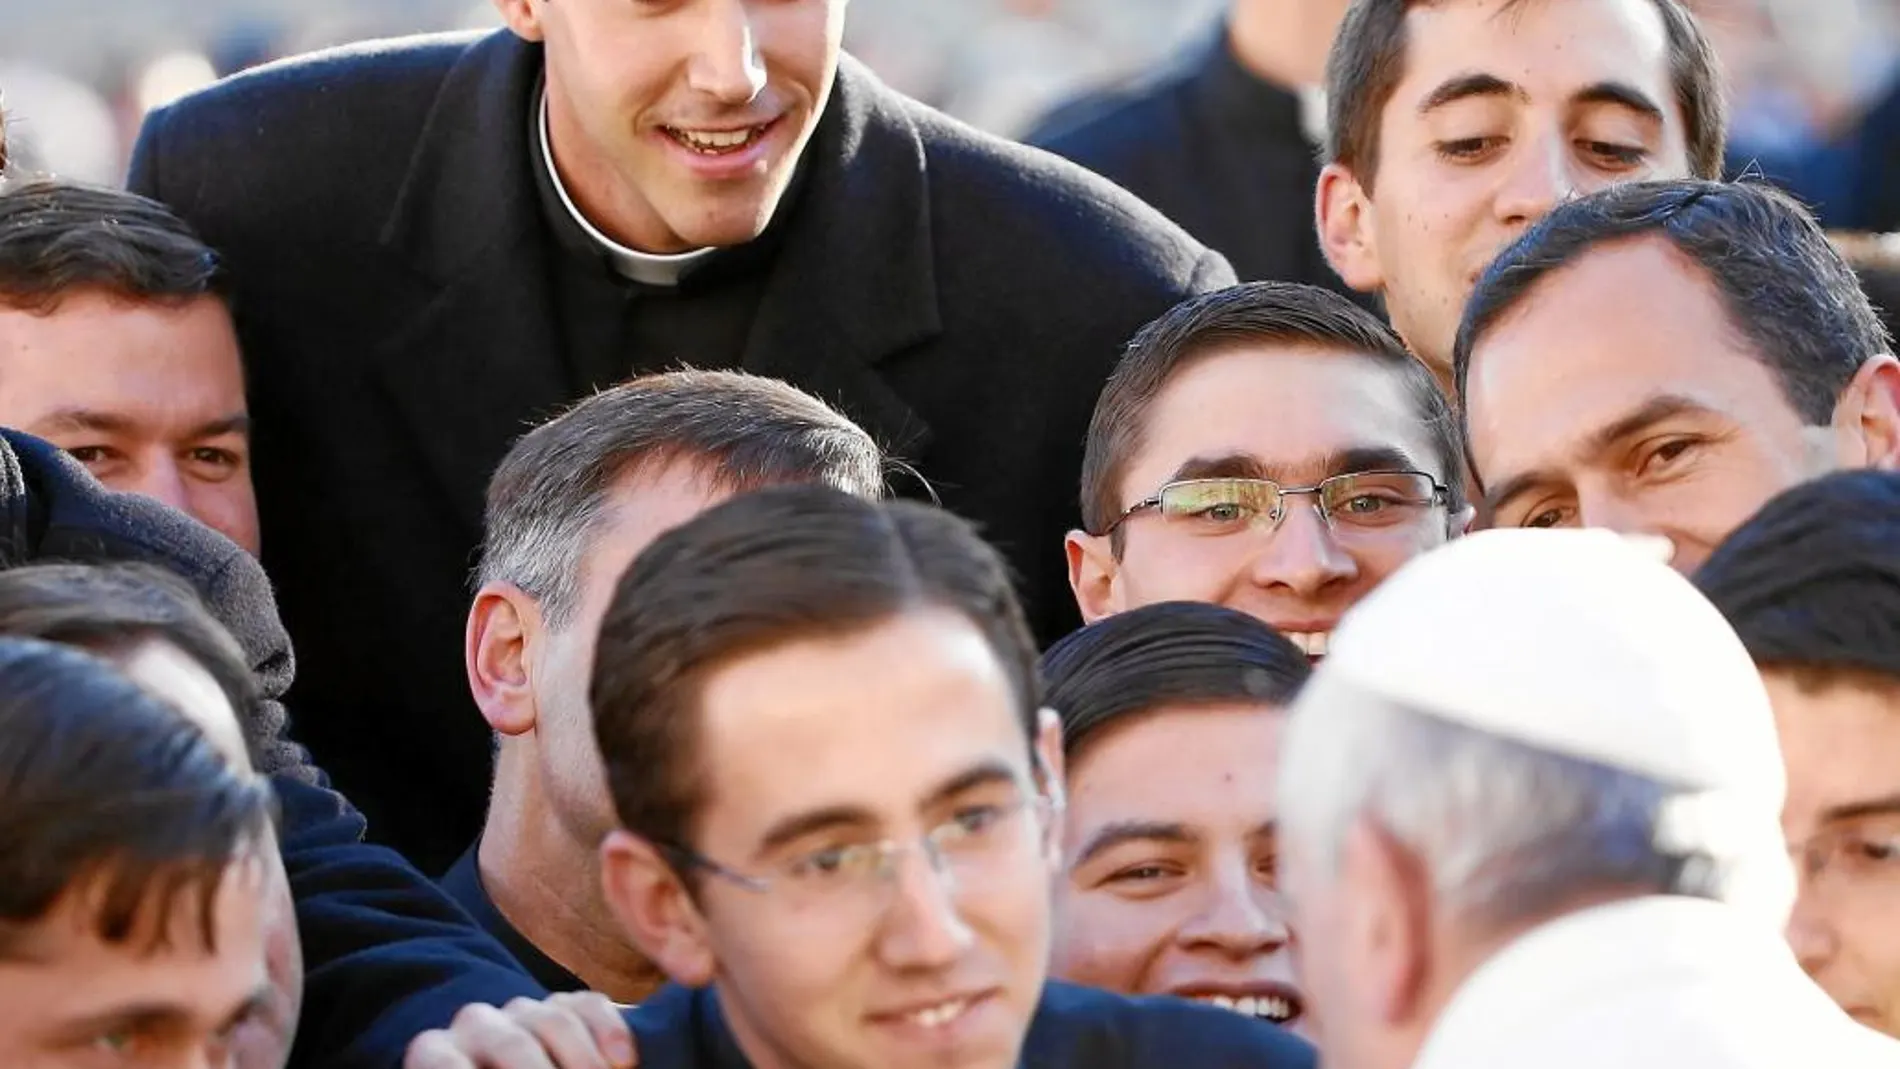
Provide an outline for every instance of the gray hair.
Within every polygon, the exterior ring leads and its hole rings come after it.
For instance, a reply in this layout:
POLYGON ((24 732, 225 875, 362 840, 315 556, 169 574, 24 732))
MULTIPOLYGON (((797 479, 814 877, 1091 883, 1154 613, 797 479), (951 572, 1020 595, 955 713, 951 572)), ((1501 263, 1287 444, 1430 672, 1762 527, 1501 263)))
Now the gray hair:
POLYGON ((579 601, 578 574, 613 487, 629 475, 675 464, 694 465, 716 487, 737 492, 784 484, 819 483, 869 500, 884 496, 885 461, 882 451, 866 431, 821 401, 780 381, 736 372, 685 370, 637 378, 584 399, 519 439, 499 465, 488 486, 484 545, 477 582, 508 582, 537 600, 548 627, 559 629, 570 621, 579 601))
POLYGON ((1281 824, 1328 872, 1337 870, 1339 850, 1355 821, 1369 819, 1417 854, 1430 872, 1434 892, 1448 912, 1493 930, 1554 916, 1581 893, 1625 891, 1729 900, 1731 867, 1714 840, 1684 843, 1670 818, 1678 800, 1689 796, 1677 786, 1588 760, 1556 754, 1412 710, 1326 678, 1323 668, 1289 722, 1279 783, 1281 824))

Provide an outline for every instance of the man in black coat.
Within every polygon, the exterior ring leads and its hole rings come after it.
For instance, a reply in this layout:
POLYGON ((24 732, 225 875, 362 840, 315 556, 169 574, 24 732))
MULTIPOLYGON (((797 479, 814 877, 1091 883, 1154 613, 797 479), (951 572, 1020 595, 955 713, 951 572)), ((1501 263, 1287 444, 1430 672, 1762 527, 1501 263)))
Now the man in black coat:
POLYGON ((1325 261, 1314 225, 1314 196, 1326 121, 1320 91, 1327 51, 1346 4, 1344 0, 1235 0, 1221 25, 1165 69, 1066 103, 1043 118, 1025 140, 1083 165, 1130 190, 1229 259, 1241 279, 1299 282, 1329 287, 1369 304, 1372 298, 1354 295, 1325 261))
POLYGON ((132 186, 173 206, 229 261, 247 364, 265 558, 298 645, 305 741, 386 838, 432 871, 445 867, 478 831, 489 777, 489 736, 468 697, 461 661, 463 615, 486 478, 515 436, 565 402, 633 374, 676 366, 735 367, 786 380, 842 407, 1006 550, 1047 638, 1074 624, 1061 557, 1091 405, 1121 346, 1140 325, 1188 294, 1231 282, 1227 264, 1128 194, 1059 160, 975 133, 892 92, 839 52, 844 0, 743 5, 707 0, 662 5, 498 0, 514 32, 369 45, 277 65, 223 83, 149 117, 133 160, 132 186))

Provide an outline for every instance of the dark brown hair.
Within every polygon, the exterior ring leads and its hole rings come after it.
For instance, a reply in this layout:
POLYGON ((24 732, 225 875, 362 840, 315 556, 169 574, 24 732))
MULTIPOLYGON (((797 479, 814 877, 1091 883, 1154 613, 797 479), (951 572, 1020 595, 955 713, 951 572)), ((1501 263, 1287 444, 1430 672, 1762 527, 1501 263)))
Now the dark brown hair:
POLYGON ((1181 303, 1138 332, 1107 381, 1092 416, 1085 443, 1080 502, 1085 530, 1098 534, 1114 522, 1123 507, 1119 487, 1129 464, 1144 445, 1150 409, 1170 380, 1203 357, 1233 345, 1308 345, 1340 350, 1342 359, 1365 358, 1401 379, 1432 442, 1440 466, 1439 479, 1450 489, 1452 509, 1463 507, 1464 470, 1456 420, 1435 378, 1384 322, 1335 292, 1312 286, 1281 282, 1253 282, 1194 297, 1181 303))
POLYGON ((716 487, 736 491, 789 483, 821 483, 864 497, 880 497, 884 487, 884 455, 867 432, 821 401, 777 380, 728 371, 679 371, 637 378, 587 398, 520 438, 500 464, 488 486, 485 542, 478 580, 509 582, 536 599, 550 627, 564 627, 579 603, 578 572, 615 483, 630 474, 675 463, 692 464, 716 487))
POLYGON ((260 750, 270 742, 254 737, 252 711, 262 696, 238 642, 210 614, 191 587, 175 575, 152 565, 124 563, 90 565, 53 563, 29 565, 0 571, 0 635, 34 638, 89 649, 111 658, 132 652, 130 648, 152 639, 166 642, 196 662, 214 679, 237 715, 255 768, 270 767, 260 750))
POLYGON ((210 294, 228 300, 216 255, 186 224, 162 204, 133 193, 65 181, 40 180, 0 191, 0 304, 37 312, 51 312, 69 292, 95 288, 138 303, 182 304, 210 294))
MULTIPOLYGON (((1445 0, 1353 0, 1337 32, 1326 68, 1328 118, 1327 159, 1346 167, 1364 189, 1371 193, 1379 169, 1381 120, 1384 108, 1404 76, 1406 60, 1406 18, 1412 7, 1437 5, 1445 0)), ((1683 120, 1691 174, 1714 179, 1722 174, 1728 115, 1715 51, 1692 14, 1677 0, 1653 0, 1667 33, 1672 81, 1683 120)), ((1500 14, 1528 2, 1552 2, 1548 0, 1506 0, 1500 14)))
MULTIPOLYGON (((167 918, 182 896, 196 895, 204 947, 215 951, 213 912, 219 887, 229 867, 266 842, 275 803, 267 779, 236 770, 190 720, 87 653, 33 639, 0 638, 0 958, 14 952, 14 945, 70 892, 85 889, 95 935, 112 945, 126 944, 148 917, 167 918)), ((151 933, 154 947, 169 937, 163 922, 151 933)))
POLYGON ((728 501, 658 539, 620 580, 601 627, 590 690, 596 734, 617 816, 626 829, 662 846, 689 847, 695 816, 707 793, 697 755, 699 695, 708 674, 735 658, 790 643, 860 633, 903 613, 925 608, 945 608, 965 618, 981 633, 1012 685, 1027 740, 1033 737, 1039 700, 1035 647, 1003 561, 967 522, 934 507, 908 502, 878 503, 817 485, 765 489, 728 501))

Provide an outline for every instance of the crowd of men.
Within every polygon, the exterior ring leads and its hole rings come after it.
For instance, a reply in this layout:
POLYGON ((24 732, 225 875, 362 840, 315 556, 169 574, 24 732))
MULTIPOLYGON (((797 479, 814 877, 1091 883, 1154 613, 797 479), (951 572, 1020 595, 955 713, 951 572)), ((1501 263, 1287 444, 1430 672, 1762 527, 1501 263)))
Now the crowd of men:
POLYGON ((295 59, 230 79, 148 117, 126 192, 45 179, 0 187, 0 907, 0 1060, 10 1066, 485 1069, 1203 1066, 1363 1068, 1900 1066, 1900 359, 1854 268, 1798 201, 1763 184, 1720 182, 1725 106, 1704 31, 1678 0, 1241 0, 1200 76, 1064 111, 1042 142, 1114 177, 964 128, 893 92, 840 51, 846 0, 498 0, 506 31, 373 44, 295 59), (1330 44, 1319 165, 1192 111, 1314 99, 1252 64, 1277 12, 1330 44), (1237 282, 1219 210, 1249 212, 1222 182, 1276 192, 1237 282))

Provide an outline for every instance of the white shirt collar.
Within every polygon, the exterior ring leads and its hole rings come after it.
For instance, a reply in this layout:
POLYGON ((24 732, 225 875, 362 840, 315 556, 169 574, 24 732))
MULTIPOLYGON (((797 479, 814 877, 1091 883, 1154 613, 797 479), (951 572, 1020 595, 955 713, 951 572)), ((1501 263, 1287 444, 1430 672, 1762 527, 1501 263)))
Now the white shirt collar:
POLYGON ((537 104, 542 162, 565 209, 580 228, 608 257, 616 272, 626 278, 648 285, 666 287, 677 286, 689 268, 715 254, 719 250, 709 247, 678 254, 664 255, 641 252, 614 241, 590 222, 570 197, 553 160, 548 127, 548 107, 544 90, 537 104))

